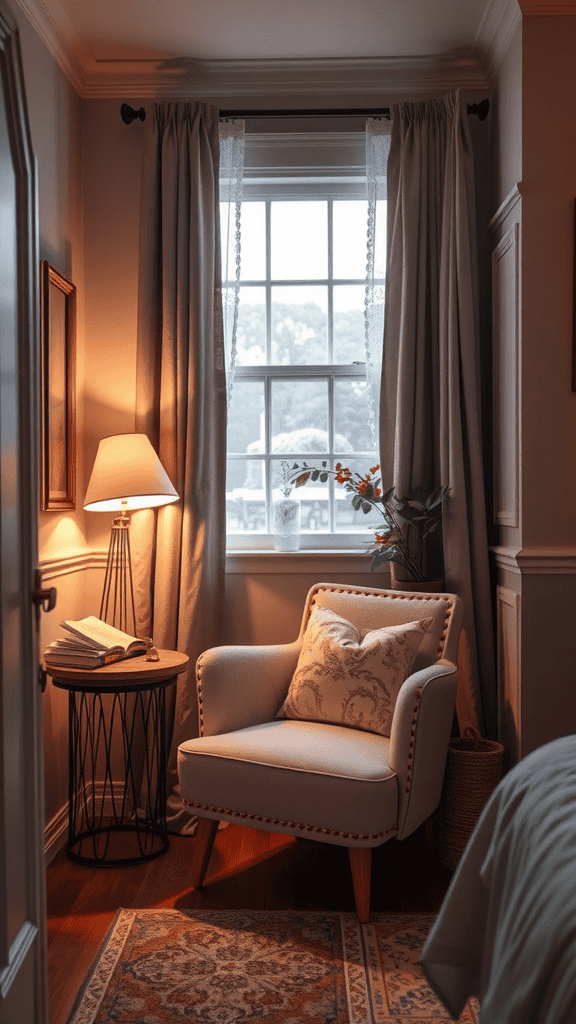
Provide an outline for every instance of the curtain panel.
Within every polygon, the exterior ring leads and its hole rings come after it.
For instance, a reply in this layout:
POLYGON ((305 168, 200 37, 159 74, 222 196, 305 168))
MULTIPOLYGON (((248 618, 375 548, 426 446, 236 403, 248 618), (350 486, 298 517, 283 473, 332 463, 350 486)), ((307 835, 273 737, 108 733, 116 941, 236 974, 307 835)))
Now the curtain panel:
POLYGON ((147 433, 180 496, 179 502, 154 512, 146 511, 133 516, 132 538, 135 560, 135 586, 140 634, 151 636, 158 648, 176 649, 189 655, 190 667, 169 690, 168 826, 173 831, 189 831, 194 825, 179 795, 176 761, 178 743, 198 735, 195 664, 200 652, 220 642, 223 612, 225 557, 226 383, 223 333, 219 209, 219 163, 218 110, 199 102, 155 104, 153 125, 144 159, 141 218, 136 397, 136 430, 147 433))
POLYGON ((399 495, 418 485, 431 490, 443 483, 451 487, 443 517, 443 540, 446 590, 460 595, 464 603, 465 640, 461 660, 470 670, 461 674, 456 710, 461 733, 469 725, 493 737, 496 729, 495 677, 482 448, 480 361, 473 156, 467 120, 459 91, 434 101, 393 105, 391 109, 392 132, 388 166, 388 245, 380 415, 381 466, 384 486, 394 485, 399 495))

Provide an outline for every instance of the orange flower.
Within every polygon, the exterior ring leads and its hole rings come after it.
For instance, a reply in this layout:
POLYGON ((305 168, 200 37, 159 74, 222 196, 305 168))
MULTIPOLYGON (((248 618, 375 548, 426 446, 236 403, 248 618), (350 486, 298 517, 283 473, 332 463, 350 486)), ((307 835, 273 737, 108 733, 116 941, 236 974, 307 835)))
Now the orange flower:
POLYGON ((383 544, 387 543, 388 539, 388 536, 383 534, 377 533, 375 535, 375 540, 377 544, 383 544))
POLYGON ((369 484, 366 480, 362 480, 358 482, 356 488, 357 492, 362 495, 365 493, 368 488, 369 484))
POLYGON ((375 473, 379 470, 380 467, 378 463, 377 465, 376 465, 370 469, 370 473, 374 474, 375 473))
POLYGON ((335 478, 337 482, 341 484, 345 483, 349 481, 352 475, 350 470, 346 467, 342 467, 341 463, 337 463, 335 467, 336 473, 335 478))
POLYGON ((381 493, 382 493, 380 488, 378 487, 374 487, 373 491, 374 495, 376 498, 380 497, 381 493))

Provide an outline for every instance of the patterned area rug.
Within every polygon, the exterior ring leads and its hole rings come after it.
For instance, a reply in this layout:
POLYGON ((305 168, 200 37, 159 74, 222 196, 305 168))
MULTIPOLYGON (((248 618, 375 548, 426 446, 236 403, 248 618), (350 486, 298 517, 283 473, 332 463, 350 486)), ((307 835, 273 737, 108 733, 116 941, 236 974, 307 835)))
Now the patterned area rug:
MULTIPOLYGON (((426 983, 417 963, 433 918, 433 914, 373 914, 369 925, 359 925, 354 915, 323 912, 119 910, 67 1024, 242 1024, 246 1022, 273 1024, 442 1024, 452 1019, 426 983)), ((478 1006, 469 1003, 459 1020, 471 1024, 478 1021, 478 1006)))

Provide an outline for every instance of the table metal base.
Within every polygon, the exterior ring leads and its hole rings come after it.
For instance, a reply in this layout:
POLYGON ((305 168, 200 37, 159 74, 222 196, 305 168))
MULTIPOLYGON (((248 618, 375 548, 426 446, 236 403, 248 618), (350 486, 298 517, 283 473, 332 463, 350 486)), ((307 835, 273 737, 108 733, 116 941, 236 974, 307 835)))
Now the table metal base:
POLYGON ((166 688, 177 680, 175 676, 168 679, 123 688, 121 684, 112 691, 69 689, 69 832, 66 852, 70 859, 85 865, 126 866, 147 862, 163 854, 169 846, 166 822, 166 725, 165 704, 166 688))

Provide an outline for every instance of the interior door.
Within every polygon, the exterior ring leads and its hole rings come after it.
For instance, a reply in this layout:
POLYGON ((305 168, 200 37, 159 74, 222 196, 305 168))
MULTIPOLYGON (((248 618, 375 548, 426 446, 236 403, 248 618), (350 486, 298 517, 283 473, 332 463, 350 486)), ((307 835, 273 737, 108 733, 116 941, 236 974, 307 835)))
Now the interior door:
POLYGON ((44 894, 41 693, 38 678, 38 640, 34 596, 37 549, 38 328, 36 180, 29 132, 17 31, 12 16, 0 1, 0 1024, 44 1024, 47 1020, 45 898, 44 894))

